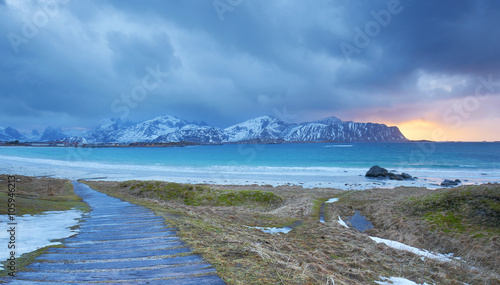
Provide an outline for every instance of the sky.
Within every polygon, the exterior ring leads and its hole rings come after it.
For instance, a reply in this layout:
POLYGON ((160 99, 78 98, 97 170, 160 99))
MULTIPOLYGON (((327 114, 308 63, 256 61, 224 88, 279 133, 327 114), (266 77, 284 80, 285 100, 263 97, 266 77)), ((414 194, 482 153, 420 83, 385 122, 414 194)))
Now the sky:
POLYGON ((43 130, 48 126, 91 129, 107 118, 119 118, 137 122, 168 114, 190 121, 204 121, 210 125, 224 128, 259 116, 270 115, 287 122, 305 122, 335 116, 343 120, 381 123, 399 127, 408 139, 479 141, 500 141, 500 5, 497 0, 420 0, 320 0, 310 1, 288 0, 209 0, 203 1, 167 0, 86 0, 0 0, 0 127, 10 126, 22 131, 43 130))

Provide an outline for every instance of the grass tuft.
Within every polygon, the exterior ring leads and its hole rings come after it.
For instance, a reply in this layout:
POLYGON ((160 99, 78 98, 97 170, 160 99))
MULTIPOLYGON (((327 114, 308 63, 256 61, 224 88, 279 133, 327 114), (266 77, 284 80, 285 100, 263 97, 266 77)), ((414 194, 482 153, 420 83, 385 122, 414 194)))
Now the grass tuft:
POLYGON ((465 234, 450 244, 450 237, 441 231, 431 231, 426 225, 427 221, 407 214, 401 210, 401 202, 407 202, 408 197, 434 195, 436 191, 414 187, 390 189, 378 189, 350 192, 333 189, 307 189, 291 186, 279 187, 223 185, 202 186, 161 182, 138 182, 86 181, 92 188, 110 195, 148 207, 164 217, 171 226, 177 229, 184 242, 196 253, 200 254, 217 269, 218 275, 228 284, 373 284, 383 276, 398 276, 407 278, 417 283, 440 284, 497 284, 500 279, 498 274, 499 238, 491 238, 489 244, 483 245, 467 238, 465 234), (370 230, 370 235, 396 240, 414 246, 438 252, 455 253, 464 260, 443 263, 432 259, 425 259, 405 251, 399 251, 374 242, 363 233, 340 226, 333 218, 324 223, 318 223, 319 208, 326 197, 339 197, 340 201, 327 205, 325 216, 343 215, 358 209, 370 218, 376 228, 370 230), (267 226, 290 225, 298 220, 303 223, 285 235, 271 235, 246 226, 267 226), (260 195, 268 191, 285 199, 278 207, 256 207, 255 201, 270 202, 274 196, 260 195), (455 249, 465 248, 464 243, 479 254, 470 255, 455 249), (228 207, 222 206, 240 203, 245 200, 244 206, 228 207), (161 195, 172 195, 170 199, 157 198, 161 195), (210 197, 199 203, 196 197, 210 197))
MULTIPOLYGON (((73 209, 78 209, 84 211, 88 211, 88 205, 84 203, 82 199, 73 192, 73 185, 67 180, 48 178, 36 178, 16 175, 16 179, 20 179, 16 182, 15 203, 16 215, 22 215, 29 214, 31 215, 40 214, 47 211, 63 211, 73 209)), ((0 205, 6 205, 9 200, 8 190, 7 175, 0 175, 0 180, 4 180, 0 184, 0 205)), ((8 214, 8 207, 0 207, 0 214, 8 214)))
POLYGON ((207 186, 155 181, 126 181, 119 184, 122 189, 129 188, 129 192, 138 196, 148 198, 153 198, 168 201, 172 200, 179 201, 186 205, 199 206, 245 206, 270 208, 279 206, 283 202, 283 198, 271 192, 256 190, 242 190, 238 191, 214 189, 207 186))
POLYGON ((406 212, 412 215, 422 217, 436 227, 446 232, 469 232, 484 231, 493 234, 500 234, 500 186, 493 186, 484 185, 480 186, 466 186, 449 189, 444 189, 434 194, 421 197, 414 197, 407 200, 402 205, 406 212))

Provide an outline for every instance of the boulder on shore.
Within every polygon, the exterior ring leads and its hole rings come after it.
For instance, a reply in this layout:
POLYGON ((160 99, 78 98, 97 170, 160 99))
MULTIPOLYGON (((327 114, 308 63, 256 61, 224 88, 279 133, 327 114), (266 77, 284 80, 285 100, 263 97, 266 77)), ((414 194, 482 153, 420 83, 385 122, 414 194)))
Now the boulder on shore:
POLYGON ((402 175, 396 174, 392 172, 391 171, 388 175, 389 179, 394 180, 405 180, 405 179, 402 175))
POLYGON ((388 178, 392 180, 416 180, 416 178, 415 178, 410 175, 406 173, 404 173, 398 174, 393 172, 389 172, 388 170, 377 165, 375 165, 370 168, 365 175, 365 177, 384 178, 388 178))
POLYGON ((365 175, 365 177, 385 177, 387 176, 389 172, 388 170, 377 165, 376 166, 372 166, 365 175))
POLYGON ((446 187, 455 186, 459 186, 457 185, 461 184, 461 180, 457 179, 453 180, 446 179, 439 185, 442 186, 446 187))
POLYGON ((403 172, 401 175, 405 180, 413 180, 413 177, 409 174, 403 172))

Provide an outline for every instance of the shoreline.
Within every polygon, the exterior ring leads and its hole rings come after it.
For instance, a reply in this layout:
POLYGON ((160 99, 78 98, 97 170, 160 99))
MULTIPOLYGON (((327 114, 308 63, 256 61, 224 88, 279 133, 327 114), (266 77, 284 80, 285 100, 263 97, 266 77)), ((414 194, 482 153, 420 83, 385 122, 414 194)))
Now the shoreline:
POLYGON ((500 145, 494 145, 477 148, 474 144, 459 144, 459 147, 449 145, 421 148, 417 144, 406 146, 399 144, 393 145, 383 144, 298 144, 294 146, 266 146, 262 145, 244 146, 216 146, 155 149, 155 147, 134 147, 119 149, 59 147, 0 147, 1 172, 40 176, 48 176, 73 180, 77 179, 101 177, 102 180, 123 181, 132 179, 169 181, 180 183, 238 185, 295 185, 307 188, 334 188, 346 190, 363 190, 377 188, 392 188, 400 186, 419 187, 438 189, 443 181, 460 179, 463 185, 475 185, 500 182, 500 168, 498 152, 500 145), (364 178, 367 172, 374 164, 399 174, 403 172, 419 179, 401 181, 397 180, 364 178))
POLYGON ((423 187, 431 189, 438 189, 442 188, 439 184, 446 179, 460 179, 463 185, 477 185, 500 182, 500 170, 493 169, 477 170, 472 171, 466 168, 459 170, 414 169, 405 168, 397 169, 397 172, 405 172, 419 179, 403 181, 384 179, 369 178, 363 177, 368 169, 358 168, 316 167, 298 167, 234 166, 192 167, 182 167, 154 165, 117 165, 91 162, 65 161, 4 156, 0 155, 0 160, 3 164, 0 172, 6 174, 15 174, 31 176, 47 176, 70 180, 99 178, 105 181, 148 180, 166 181, 180 183, 230 185, 243 185, 300 186, 304 188, 332 188, 344 190, 363 190, 377 188, 393 188, 401 186, 412 187, 423 187))

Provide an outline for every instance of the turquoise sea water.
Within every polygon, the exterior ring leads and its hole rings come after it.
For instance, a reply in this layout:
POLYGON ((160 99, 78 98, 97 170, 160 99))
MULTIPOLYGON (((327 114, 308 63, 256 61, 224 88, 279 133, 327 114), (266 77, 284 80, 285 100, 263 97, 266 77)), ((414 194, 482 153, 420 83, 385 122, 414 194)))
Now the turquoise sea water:
POLYGON ((408 172, 413 175, 421 177, 420 182, 436 183, 445 178, 464 179, 471 183, 499 182, 500 174, 500 143, 431 143, 361 143, 343 144, 321 143, 249 145, 216 145, 181 147, 107 148, 13 147, 0 147, 0 172, 7 173, 28 171, 69 178, 94 177, 98 176, 121 180, 139 178, 147 179, 151 178, 184 182, 245 183, 255 183, 284 184, 289 183, 313 186, 377 183, 362 177, 369 167, 377 165, 393 170, 408 172))

